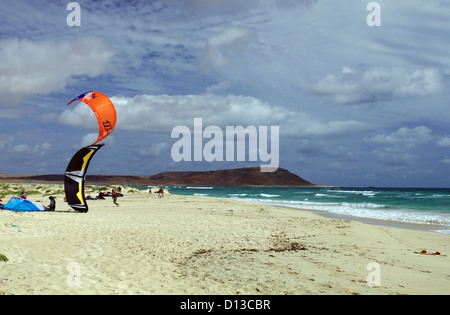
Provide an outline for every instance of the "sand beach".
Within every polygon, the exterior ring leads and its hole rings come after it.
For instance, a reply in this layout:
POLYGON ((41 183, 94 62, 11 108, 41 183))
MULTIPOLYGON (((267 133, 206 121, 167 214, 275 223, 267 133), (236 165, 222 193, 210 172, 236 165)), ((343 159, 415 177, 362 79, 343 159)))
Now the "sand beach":
MULTIPOLYGON (((0 294, 9 295, 99 294, 180 295, 271 295, 332 294, 347 295, 450 294, 450 257, 416 254, 423 250, 450 255, 450 235, 412 229, 377 226, 354 221, 323 217, 311 212, 214 198, 182 196, 166 193, 164 198, 131 188, 122 188, 123 197, 118 200, 120 207, 116 207, 110 198, 88 201, 90 209, 87 214, 76 213, 65 203, 62 185, 44 185, 9 184, 2 186, 4 203, 23 187, 29 192, 28 199, 47 205, 49 195, 56 196, 57 211, 18 213, 10 211, 0 211, 0 252, 6 259, 0 262, 0 294)), ((94 196, 98 187, 85 192, 94 196)))

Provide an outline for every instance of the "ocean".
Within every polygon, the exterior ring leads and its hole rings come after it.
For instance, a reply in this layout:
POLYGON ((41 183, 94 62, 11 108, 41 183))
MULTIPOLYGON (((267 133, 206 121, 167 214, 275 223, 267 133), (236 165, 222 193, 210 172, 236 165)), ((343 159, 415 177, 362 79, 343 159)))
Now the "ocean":
POLYGON ((239 200, 256 203, 292 208, 317 210, 336 215, 350 216, 360 218, 382 220, 389 222, 398 222, 430 225, 430 230, 441 233, 450 234, 450 189, 446 188, 440 189, 416 188, 336 188, 316 187, 312 188, 300 187, 201 187, 167 186, 171 193, 181 195, 201 196, 239 200), (437 229, 435 225, 442 226, 437 229))

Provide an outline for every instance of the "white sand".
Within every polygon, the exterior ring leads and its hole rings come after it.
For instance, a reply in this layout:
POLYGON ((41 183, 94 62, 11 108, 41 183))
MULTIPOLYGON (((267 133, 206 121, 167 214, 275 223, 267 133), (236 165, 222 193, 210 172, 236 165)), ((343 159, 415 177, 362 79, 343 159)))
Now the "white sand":
MULTIPOLYGON (((90 211, 86 214, 75 213, 64 203, 62 194, 57 194, 57 212, 35 213, 18 213, 0 210, 0 253, 8 258, 7 262, 0 262, 0 294, 252 294, 450 294, 450 257, 420 255, 413 253, 424 249, 450 255, 450 236, 431 232, 374 226, 352 221, 325 218, 309 212, 210 198, 177 196, 166 194, 164 200, 147 192, 131 193, 125 190, 125 197, 119 199, 120 207, 115 207, 111 199, 88 201, 90 211), (366 281, 371 271, 366 268, 371 261, 379 264, 380 285, 371 287, 366 281)), ((48 195, 62 189, 61 185, 38 185, 41 192, 28 198, 48 205, 48 195)), ((27 190, 36 190, 36 186, 27 186, 27 190)), ((5 196, 3 203, 7 202, 10 196, 5 196)))

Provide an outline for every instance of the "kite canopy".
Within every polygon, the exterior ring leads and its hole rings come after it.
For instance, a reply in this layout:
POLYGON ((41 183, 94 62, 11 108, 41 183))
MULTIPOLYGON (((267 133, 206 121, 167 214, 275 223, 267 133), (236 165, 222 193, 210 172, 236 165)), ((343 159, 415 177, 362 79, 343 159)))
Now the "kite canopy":
POLYGON ((65 174, 65 188, 66 200, 73 209, 79 212, 88 212, 88 204, 87 206, 84 190, 84 186, 87 172, 90 162, 94 155, 104 144, 98 144, 85 147, 81 149, 74 155, 67 168, 65 174))
POLYGON ((74 99, 67 104, 69 105, 75 101, 79 101, 83 102, 89 106, 94 112, 98 121, 99 127, 99 135, 97 141, 92 144, 93 146, 108 137, 113 130, 116 124, 116 111, 114 106, 110 99, 106 96, 100 92, 96 91, 90 91, 85 93, 84 93, 74 99))
POLYGON ((1 209, 20 212, 37 211, 45 211, 46 209, 44 206, 29 200, 25 200, 17 197, 12 197, 8 203, 4 205, 3 203, 1 209))

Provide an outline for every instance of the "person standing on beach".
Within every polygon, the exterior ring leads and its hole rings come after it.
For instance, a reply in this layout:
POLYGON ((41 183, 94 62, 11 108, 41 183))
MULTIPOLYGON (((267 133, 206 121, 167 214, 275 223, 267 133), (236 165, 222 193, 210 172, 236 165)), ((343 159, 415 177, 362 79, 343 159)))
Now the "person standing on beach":
POLYGON ((111 194, 112 196, 113 202, 118 208, 119 204, 117 203, 118 193, 114 190, 112 190, 112 194, 111 194))

